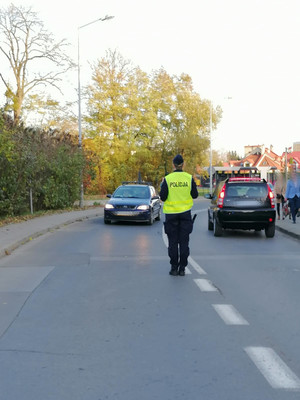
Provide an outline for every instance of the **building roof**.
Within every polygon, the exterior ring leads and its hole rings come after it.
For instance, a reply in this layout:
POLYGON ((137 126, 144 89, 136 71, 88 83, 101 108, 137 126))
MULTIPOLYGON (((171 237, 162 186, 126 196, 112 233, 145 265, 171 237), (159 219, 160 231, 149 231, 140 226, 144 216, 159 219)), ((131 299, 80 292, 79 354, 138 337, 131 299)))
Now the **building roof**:
POLYGON ((259 167, 274 167, 280 170, 281 170, 281 164, 279 161, 275 160, 269 156, 269 155, 265 153, 266 154, 261 155, 261 156, 258 161, 256 166, 259 167))
MULTIPOLYGON (((263 150, 260 146, 254 147, 253 150, 240 160, 229 161, 229 165, 233 167, 236 166, 264 167, 275 168, 280 171, 282 171, 284 167, 283 168, 282 158, 271 150, 267 148, 263 147, 263 150)), ((299 151, 295 153, 300 153, 299 151)))
POLYGON ((299 165, 300 163, 300 151, 293 151, 295 152, 288 153, 287 155, 288 161, 290 158, 294 158, 292 159, 295 160, 299 165))

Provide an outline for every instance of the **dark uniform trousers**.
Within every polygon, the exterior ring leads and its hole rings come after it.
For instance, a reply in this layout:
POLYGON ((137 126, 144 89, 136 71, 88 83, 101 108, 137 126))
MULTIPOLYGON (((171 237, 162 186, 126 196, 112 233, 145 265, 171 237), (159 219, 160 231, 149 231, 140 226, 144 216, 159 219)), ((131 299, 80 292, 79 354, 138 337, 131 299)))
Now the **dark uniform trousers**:
POLYGON ((169 243, 168 252, 170 259, 170 263, 172 267, 176 269, 179 267, 179 269, 183 269, 187 266, 188 262, 188 257, 190 253, 189 246, 189 236, 193 229, 193 224, 190 210, 182 213, 174 214, 165 214, 165 224, 164 222, 165 233, 167 234, 169 243))

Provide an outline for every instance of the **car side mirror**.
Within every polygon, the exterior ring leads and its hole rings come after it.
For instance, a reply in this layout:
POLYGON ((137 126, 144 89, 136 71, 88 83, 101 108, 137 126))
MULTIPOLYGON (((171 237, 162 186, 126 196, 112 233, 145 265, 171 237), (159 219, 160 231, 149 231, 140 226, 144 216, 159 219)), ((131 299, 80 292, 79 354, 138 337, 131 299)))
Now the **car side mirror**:
POLYGON ((113 196, 111 194, 107 194, 106 196, 107 198, 111 198, 113 196))
POLYGON ((211 194, 207 193, 208 194, 204 194, 204 198, 208 199, 212 199, 213 197, 211 194))
POLYGON ((161 198, 157 195, 156 195, 151 198, 154 200, 159 199, 161 198))

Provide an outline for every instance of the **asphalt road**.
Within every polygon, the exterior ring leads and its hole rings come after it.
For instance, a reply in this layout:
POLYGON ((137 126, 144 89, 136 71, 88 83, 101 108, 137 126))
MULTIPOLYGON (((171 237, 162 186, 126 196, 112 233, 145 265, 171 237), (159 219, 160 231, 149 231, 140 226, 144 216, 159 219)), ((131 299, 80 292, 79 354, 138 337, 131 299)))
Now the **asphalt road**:
POLYGON ((273 239, 266 239, 264 233, 244 232, 225 232, 223 237, 215 238, 207 228, 206 202, 196 202, 194 208, 198 215, 191 239, 191 252, 190 263, 185 277, 172 277, 168 275, 169 265, 161 222, 156 222, 151 226, 135 224, 120 224, 104 225, 102 217, 75 223, 49 233, 19 248, 10 256, 0 260, 0 354, 1 400, 101 400, 106 399, 139 400, 172 400, 176 399, 199 400, 294 400, 300 398, 300 309, 300 286, 299 241, 277 232, 273 239))

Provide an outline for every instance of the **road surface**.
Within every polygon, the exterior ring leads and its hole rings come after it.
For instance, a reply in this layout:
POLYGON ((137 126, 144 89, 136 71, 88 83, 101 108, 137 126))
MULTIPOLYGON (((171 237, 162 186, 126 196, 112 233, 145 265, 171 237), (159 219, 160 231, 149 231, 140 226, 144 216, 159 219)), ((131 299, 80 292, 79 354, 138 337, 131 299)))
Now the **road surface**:
POLYGON ((191 255, 186 277, 171 277, 168 273, 170 267, 162 221, 156 222, 151 226, 133 223, 104 225, 102 217, 76 223, 47 234, 21 247, 10 256, 0 260, 0 352, 1 400, 101 400, 105 399, 140 400, 173 400, 177 399, 198 400, 297 400, 300 395, 300 310, 300 285, 299 242, 278 232, 273 239, 266 239, 264 232, 225 232, 221 238, 215 238, 207 228, 207 201, 195 201, 194 210, 198 214, 191 238, 191 255))

